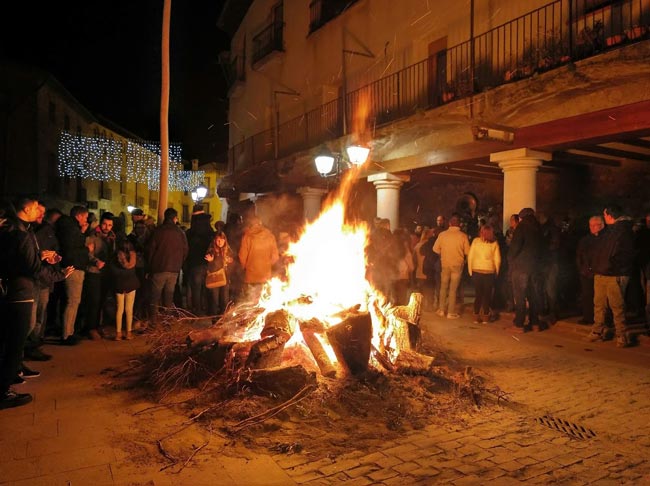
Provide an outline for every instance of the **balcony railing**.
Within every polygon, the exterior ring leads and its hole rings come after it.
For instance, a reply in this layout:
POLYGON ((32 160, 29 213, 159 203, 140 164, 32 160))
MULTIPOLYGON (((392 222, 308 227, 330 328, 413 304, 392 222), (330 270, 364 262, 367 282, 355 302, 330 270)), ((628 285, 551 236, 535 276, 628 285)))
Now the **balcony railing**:
POLYGON ((284 51, 283 40, 283 33, 284 23, 279 21, 274 21, 267 26, 253 38, 253 45, 252 62, 255 64, 267 56, 274 51, 284 51))
MULTIPOLYGON (((599 1, 595 0, 557 0, 436 54, 347 94, 346 101, 347 121, 352 122, 364 99, 370 102, 368 118, 377 127, 463 97, 549 70, 572 61, 580 60, 622 45, 650 38, 650 0, 599 1)), ((342 99, 338 98, 277 127, 257 134, 232 147, 229 154, 229 170, 236 171, 260 162, 310 148, 343 135, 342 99)))
POLYGON ((310 16, 309 31, 310 33, 316 30, 340 14, 351 5, 359 0, 313 0, 310 4, 310 16))

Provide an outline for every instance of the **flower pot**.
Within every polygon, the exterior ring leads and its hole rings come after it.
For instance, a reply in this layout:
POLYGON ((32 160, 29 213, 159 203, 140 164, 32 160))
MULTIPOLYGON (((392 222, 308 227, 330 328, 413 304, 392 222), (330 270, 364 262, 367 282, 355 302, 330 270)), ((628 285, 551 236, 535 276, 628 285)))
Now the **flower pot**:
POLYGON ((643 37, 647 34, 648 30, 649 29, 645 26, 636 26, 632 28, 627 30, 626 31, 626 36, 628 40, 635 40, 643 37))
POLYGON ((618 34, 611 36, 607 37, 606 42, 607 47, 612 47, 622 43, 625 39, 625 35, 623 34, 618 34))

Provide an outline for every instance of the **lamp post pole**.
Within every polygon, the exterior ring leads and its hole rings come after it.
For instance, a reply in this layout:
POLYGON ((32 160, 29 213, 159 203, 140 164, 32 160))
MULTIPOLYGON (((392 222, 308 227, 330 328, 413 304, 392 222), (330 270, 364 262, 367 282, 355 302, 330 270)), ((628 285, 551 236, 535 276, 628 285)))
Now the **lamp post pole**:
POLYGON ((158 217, 158 224, 162 223, 164 217, 164 213, 167 208, 168 200, 169 157, 169 144, 168 121, 170 81, 169 64, 169 40, 170 28, 171 0, 164 0, 163 13, 162 36, 162 44, 161 49, 162 53, 161 64, 162 71, 161 84, 160 119, 161 160, 159 194, 158 217))

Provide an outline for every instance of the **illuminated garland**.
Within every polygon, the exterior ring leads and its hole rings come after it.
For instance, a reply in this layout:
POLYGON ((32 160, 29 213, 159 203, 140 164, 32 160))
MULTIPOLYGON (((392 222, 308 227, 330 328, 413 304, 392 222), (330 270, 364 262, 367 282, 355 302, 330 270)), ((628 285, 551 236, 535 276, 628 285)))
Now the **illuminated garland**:
MULTIPOLYGON (((58 148, 58 165, 59 175, 63 177, 76 177, 88 180, 106 181, 146 183, 150 190, 159 190, 161 155, 160 143, 152 141, 123 140, 93 136, 74 135, 67 132, 62 132, 58 148)), ((181 162, 182 148, 181 144, 170 144, 169 151, 170 166, 168 187, 172 191, 190 191, 203 182, 205 172, 184 171, 181 162)))

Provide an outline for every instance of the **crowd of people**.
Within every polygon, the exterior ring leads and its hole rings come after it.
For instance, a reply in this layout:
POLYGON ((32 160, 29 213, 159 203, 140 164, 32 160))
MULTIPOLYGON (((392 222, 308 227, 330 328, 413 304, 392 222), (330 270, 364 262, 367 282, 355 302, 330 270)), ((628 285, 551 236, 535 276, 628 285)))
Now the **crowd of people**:
MULTIPOLYGON (((74 206, 67 215, 33 197, 22 197, 0 208, 0 269, 3 324, 0 330, 0 409, 27 404, 32 396, 12 391, 11 386, 40 375, 23 362, 52 359, 41 347, 45 341, 73 347, 83 338, 130 340, 138 330, 158 323, 160 308, 183 307, 197 316, 208 316, 216 321, 232 302, 258 300, 264 285, 273 276, 283 277, 290 257, 284 253, 290 237, 283 233, 277 236, 252 214, 245 225, 240 215, 231 214, 226 222, 212 220, 199 204, 194 209, 188 230, 179 225, 177 212, 169 207, 158 227, 139 209, 132 210, 132 231, 127 235, 124 220, 104 211, 98 219, 84 206, 74 206)), ((499 319, 500 311, 514 311, 514 327, 526 331, 535 328, 542 330, 556 321, 561 311, 577 307, 574 296, 580 295, 582 323, 592 325, 590 341, 616 339, 617 346, 626 347, 634 343, 627 324, 630 312, 642 313, 648 321, 650 289, 650 214, 637 225, 614 204, 589 219, 588 233, 582 236, 575 225, 524 209, 510 218, 510 227, 503 234, 497 214, 470 220, 457 214, 437 217, 434 224, 391 230, 388 219, 375 219, 366 248, 368 281, 394 305, 406 305, 413 290, 424 295, 424 308, 448 319, 458 319, 462 313, 467 280, 474 285, 473 321, 478 324, 499 319)))
POLYGON ((604 341, 616 338, 617 347, 627 347, 635 344, 635 334, 630 331, 629 322, 636 319, 650 324, 650 213, 638 221, 626 215, 618 205, 612 204, 588 219, 588 227, 564 218, 550 218, 527 207, 510 217, 509 227, 503 234, 498 216, 489 214, 469 221, 458 214, 437 217, 434 226, 419 225, 410 233, 403 228, 391 232, 388 219, 376 219, 368 247, 368 279, 396 305, 407 305, 409 289, 423 293, 425 308, 449 319, 458 319, 462 311, 466 285, 470 280, 474 288, 473 319, 476 324, 498 320, 502 311, 514 312, 513 326, 520 331, 543 330, 554 324, 562 313, 566 316, 581 313, 580 324, 592 325, 589 341, 604 341))
POLYGON ((136 330, 157 324, 160 308, 183 307, 198 316, 209 316, 215 321, 233 300, 258 298, 265 282, 278 272, 277 265, 280 259, 276 238, 257 216, 250 217, 246 229, 239 215, 232 214, 227 224, 220 220, 213 225, 201 206, 194 207, 189 230, 179 226, 177 210, 170 208, 165 211, 163 221, 156 227, 140 208, 132 211, 132 231, 127 235, 124 221, 109 212, 103 212, 98 219, 84 206, 74 206, 67 215, 55 208, 48 208, 35 197, 21 197, 12 203, 4 203, 0 209, 0 274, 3 295, 0 300, 3 324, 0 330, 0 409, 23 405, 32 400, 31 395, 14 392, 11 387, 41 374, 25 365, 24 361, 45 361, 52 358, 41 347, 45 343, 73 346, 83 338, 97 340, 110 338, 117 341, 133 339, 136 330), (224 276, 220 281, 214 279, 215 274, 224 276))

